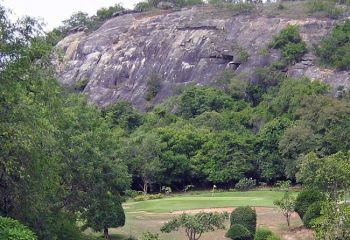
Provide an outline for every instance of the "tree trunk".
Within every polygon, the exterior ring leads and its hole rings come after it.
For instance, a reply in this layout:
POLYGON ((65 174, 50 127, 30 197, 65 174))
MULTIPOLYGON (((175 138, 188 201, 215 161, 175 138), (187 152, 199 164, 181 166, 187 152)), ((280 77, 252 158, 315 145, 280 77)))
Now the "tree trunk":
POLYGON ((290 215, 288 215, 286 216, 288 228, 290 227, 290 215))
POLYGON ((108 228, 104 228, 104 239, 107 240, 109 239, 109 235, 108 228))
POLYGON ((146 181, 144 181, 143 186, 143 190, 144 194, 147 194, 148 192, 148 182, 146 181))

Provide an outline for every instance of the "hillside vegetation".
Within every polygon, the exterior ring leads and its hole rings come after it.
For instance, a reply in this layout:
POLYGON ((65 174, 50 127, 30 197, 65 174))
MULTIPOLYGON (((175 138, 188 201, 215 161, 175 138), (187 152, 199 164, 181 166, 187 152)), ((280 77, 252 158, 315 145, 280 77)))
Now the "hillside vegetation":
MULTIPOLYGON (((102 233, 105 239, 109 239, 109 229, 124 226, 126 219, 122 203, 129 198, 140 201, 163 197, 175 191, 186 191, 194 189, 212 189, 212 193, 224 189, 247 191, 259 185, 264 186, 278 184, 285 190, 284 194, 274 192, 257 201, 249 199, 255 205, 271 206, 271 201, 282 198, 272 203, 285 215, 289 226, 292 214, 296 209, 306 226, 315 230, 316 239, 350 239, 349 207, 346 196, 350 189, 350 91, 340 87, 335 95, 331 85, 304 77, 290 79, 285 72, 285 67, 300 61, 307 50, 297 27, 289 25, 273 38, 269 48, 281 51, 282 59, 264 68, 252 69, 258 78, 256 82, 247 82, 241 76, 227 71, 215 82, 207 86, 187 85, 177 90, 178 94, 146 112, 137 111, 129 102, 121 101, 107 107, 100 108, 88 103, 83 95, 73 92, 58 85, 51 59, 56 36, 44 33, 35 19, 26 18, 16 22, 11 21, 5 8, 0 7, 1 42, 0 79, 0 214, 7 218, 0 218, 0 236, 14 230, 24 239, 43 239, 71 240, 90 239, 82 230, 89 229, 102 233), (304 193, 296 196, 289 188, 289 183, 302 185, 304 193)), ((330 34, 316 44, 314 48, 320 63, 336 69, 349 70, 349 20, 338 23, 330 34)), ((197 234, 222 229, 226 214, 210 213, 200 213, 195 215, 184 214, 171 220, 161 228, 166 232, 174 231, 182 227, 197 234)), ((153 211, 163 211, 168 203, 174 201, 174 209, 183 209, 178 197, 153 201, 160 204, 153 211)), ((231 226, 230 237, 236 240, 235 231, 244 232, 244 239, 253 239, 256 228, 248 231, 240 226, 231 226)), ((149 79, 149 97, 154 97, 159 87, 159 79, 149 79)), ((147 209, 152 201, 127 204, 137 210, 147 209)), ((328 6, 345 6, 349 2, 323 1, 328 6)), ((230 197, 219 206, 237 206, 230 197)), ((204 207, 211 196, 201 196, 204 207)), ((188 204, 191 209, 199 198, 188 204)), ((233 4, 225 0, 222 4, 233 4)), ((106 16, 102 10, 99 16, 106 16)), ((317 7, 318 2, 311 6, 317 7)))

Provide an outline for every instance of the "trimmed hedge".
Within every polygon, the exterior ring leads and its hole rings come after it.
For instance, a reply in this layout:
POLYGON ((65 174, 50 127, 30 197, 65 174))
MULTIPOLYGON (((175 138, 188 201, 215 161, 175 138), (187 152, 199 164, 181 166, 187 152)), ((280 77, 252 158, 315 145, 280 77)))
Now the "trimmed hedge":
POLYGON ((299 194, 296 199, 295 207, 295 211, 299 214, 300 218, 303 219, 304 215, 309 207, 309 206, 315 202, 317 202, 325 200, 325 196, 319 191, 314 189, 307 189, 300 193, 299 194))
POLYGON ((35 234, 27 227, 22 224, 18 221, 13 219, 4 217, 0 217, 0 239, 9 240, 37 240, 37 238, 35 234))
POLYGON ((312 221, 321 216, 321 212, 322 206, 321 202, 315 202, 309 206, 302 220, 304 224, 307 228, 311 228, 312 226, 312 221))
POLYGON ((227 237, 234 240, 253 240, 252 236, 250 232, 247 228, 240 224, 233 224, 228 231, 225 236, 226 237, 227 237))
POLYGON ((234 210, 231 214, 230 216, 230 220, 231 226, 238 224, 243 226, 247 228, 251 234, 253 236, 254 236, 256 231, 256 227, 257 217, 255 209, 250 208, 252 207, 246 206, 244 207, 239 207, 234 210))

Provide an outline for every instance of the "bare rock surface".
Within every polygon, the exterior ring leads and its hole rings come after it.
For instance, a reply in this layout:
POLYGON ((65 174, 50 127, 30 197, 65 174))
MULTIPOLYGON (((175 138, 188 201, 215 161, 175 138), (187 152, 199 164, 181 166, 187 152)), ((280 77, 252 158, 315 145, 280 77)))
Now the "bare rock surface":
MULTIPOLYGON (((331 20, 306 18, 302 20, 277 17, 269 17, 258 15, 242 15, 234 16, 230 11, 216 9, 209 7, 193 7, 179 11, 161 10, 145 13, 134 13, 115 17, 107 21, 97 30, 91 33, 84 31, 77 32, 66 37, 58 45, 64 52, 63 61, 56 67, 61 84, 72 87, 83 83, 83 90, 91 102, 103 107, 122 99, 130 100, 139 110, 144 110, 148 103, 145 99, 148 78, 153 75, 157 75, 162 81, 161 88, 156 97, 152 100, 152 104, 159 103, 176 92, 177 87, 187 84, 210 85, 226 70, 247 76, 247 80, 253 80, 255 68, 265 66, 280 58, 279 51, 271 51, 266 55, 260 50, 266 48, 274 35, 289 24, 296 24, 300 26, 303 39, 307 42, 309 48, 330 30, 335 23, 331 20), (246 61, 240 60, 240 54, 237 49, 246 51, 249 55, 246 61)), ((305 75, 313 79, 319 79, 329 83, 335 87, 341 85, 350 87, 350 77, 349 72, 339 72, 318 67, 315 63, 315 57, 310 53, 304 56, 303 61, 292 66, 288 70, 289 76, 300 76, 305 75)))

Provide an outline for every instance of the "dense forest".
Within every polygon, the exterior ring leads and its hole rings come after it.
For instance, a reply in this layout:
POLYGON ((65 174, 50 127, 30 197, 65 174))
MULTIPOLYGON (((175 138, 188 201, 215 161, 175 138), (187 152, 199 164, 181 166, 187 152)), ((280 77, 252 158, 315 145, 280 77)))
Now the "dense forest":
MULTIPOLYGON (((24 234, 29 239, 85 239, 80 230, 88 228, 108 234, 108 228, 123 226, 126 218, 121 203, 138 191, 146 193, 157 193, 167 189, 174 191, 183 191, 190 188, 207 189, 216 186, 223 189, 261 185, 273 185, 280 181, 290 180, 294 184, 299 184, 316 189, 327 197, 323 220, 318 223, 318 239, 334 239, 324 237, 338 224, 338 220, 349 223, 348 210, 340 211, 344 206, 339 204, 350 185, 350 92, 341 86, 335 91, 328 84, 306 78, 289 78, 285 72, 286 65, 298 62, 306 50, 297 27, 289 26, 274 37, 268 48, 280 49, 283 58, 268 67, 255 69, 256 82, 246 82, 230 71, 225 72, 210 86, 187 85, 176 90, 178 94, 147 112, 140 112, 125 100, 102 109, 89 104, 83 95, 73 90, 60 87, 57 82, 51 60, 57 35, 53 32, 49 34, 44 33, 40 24, 32 18, 25 18, 15 22, 10 21, 6 8, 0 7, 0 53, 0 214, 18 220, 30 228, 35 236, 26 228, 18 228, 18 234, 24 234)), ((322 65, 344 70, 349 70, 350 30, 350 21, 345 21, 334 28, 332 32, 318 43, 314 49, 322 65)), ((149 76, 147 99, 154 97, 162 80, 157 76, 149 76)), ((349 239, 348 230, 344 231, 341 239, 349 239)), ((0 220, 0 228, 8 223, 4 220, 0 220)))

